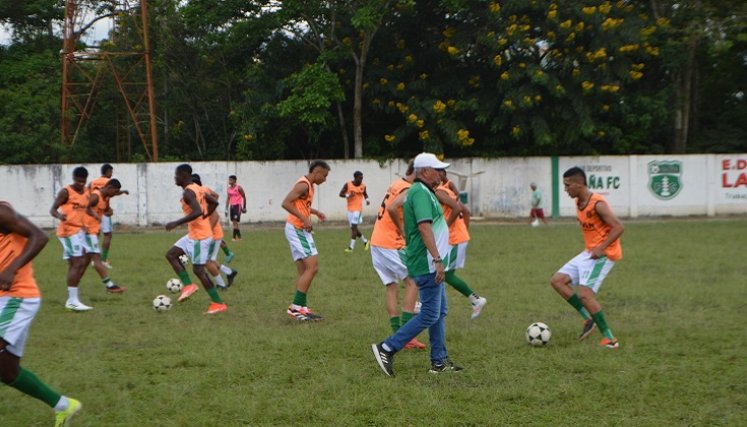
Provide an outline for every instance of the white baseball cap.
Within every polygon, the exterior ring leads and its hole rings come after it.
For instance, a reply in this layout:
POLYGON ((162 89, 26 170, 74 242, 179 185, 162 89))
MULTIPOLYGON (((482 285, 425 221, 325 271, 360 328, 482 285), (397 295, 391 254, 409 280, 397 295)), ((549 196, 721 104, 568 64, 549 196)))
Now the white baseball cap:
POLYGON ((433 154, 424 152, 416 156, 414 160, 413 167, 416 168, 426 168, 426 167, 438 169, 443 169, 448 168, 451 164, 442 162, 433 154))

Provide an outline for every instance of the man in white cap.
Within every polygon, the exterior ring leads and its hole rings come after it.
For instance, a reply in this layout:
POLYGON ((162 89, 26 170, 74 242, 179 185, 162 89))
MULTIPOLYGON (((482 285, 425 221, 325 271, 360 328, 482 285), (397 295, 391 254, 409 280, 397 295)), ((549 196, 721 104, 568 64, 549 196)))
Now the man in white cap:
POLYGON ((415 180, 408 192, 403 206, 406 249, 405 263, 410 277, 414 280, 418 288, 422 305, 419 314, 403 325, 390 337, 378 344, 372 344, 372 350, 381 369, 387 376, 394 376, 393 365, 393 356, 422 331, 428 328, 431 350, 431 364, 430 373, 437 373, 463 370, 449 359, 445 344, 445 317, 447 313, 447 302, 444 284, 446 266, 448 266, 449 246, 448 242, 449 236, 448 229, 441 206, 435 195, 434 190, 442 180, 438 169, 446 169, 450 164, 442 162, 432 153, 422 153, 414 158, 415 180))

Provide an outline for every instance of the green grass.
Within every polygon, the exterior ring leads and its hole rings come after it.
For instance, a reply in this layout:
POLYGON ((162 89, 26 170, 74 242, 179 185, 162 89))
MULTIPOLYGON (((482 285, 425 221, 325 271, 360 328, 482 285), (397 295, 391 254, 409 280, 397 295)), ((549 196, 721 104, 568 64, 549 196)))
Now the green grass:
MULTIPOLYGON (((309 304, 327 319, 319 324, 296 324, 283 313, 293 295, 295 271, 281 229, 245 230, 244 241, 230 245, 236 250, 237 285, 224 295, 231 311, 211 318, 203 314, 209 302, 203 290, 189 301, 159 315, 151 307, 151 299, 165 291, 166 280, 174 276, 162 255, 181 234, 153 232, 115 235, 112 278, 130 288, 125 295, 107 295, 92 269, 82 279, 82 301, 96 307, 92 313, 64 313, 66 267, 58 243, 53 239, 34 264, 45 301, 32 329, 23 365, 61 392, 82 400, 84 408, 74 425, 87 426, 411 425, 464 426, 509 425, 743 425, 747 411, 747 329, 744 322, 747 311, 747 218, 627 222, 623 241, 624 257, 602 286, 600 296, 610 326, 622 342, 617 352, 597 348, 598 333, 584 343, 575 340, 582 324, 577 314, 549 288, 549 276, 583 247, 577 224, 570 221, 535 230, 525 225, 474 225, 466 269, 459 274, 490 301, 480 318, 470 322, 468 301, 450 288, 447 342, 451 357, 467 369, 460 374, 428 375, 429 353, 404 351, 395 355, 396 378, 383 376, 373 358, 369 346, 390 334, 384 303, 384 290, 361 246, 352 254, 342 253, 349 237, 345 229, 320 226, 316 232, 321 268, 309 294, 309 304), (524 329, 533 321, 546 322, 553 330, 552 342, 545 348, 532 348, 524 343, 524 329)), ((52 410, 8 387, 0 387, 0 426, 52 425, 52 410)))

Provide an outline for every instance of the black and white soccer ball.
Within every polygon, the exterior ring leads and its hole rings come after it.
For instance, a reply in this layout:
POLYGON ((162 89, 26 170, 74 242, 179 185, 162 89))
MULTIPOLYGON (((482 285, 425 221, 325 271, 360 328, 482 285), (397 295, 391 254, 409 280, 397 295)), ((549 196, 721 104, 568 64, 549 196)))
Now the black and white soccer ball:
POLYGON ((181 291, 183 287, 183 285, 181 281, 177 278, 172 278, 168 280, 166 284, 166 288, 169 292, 173 293, 177 293, 181 291))
POLYGON ((158 295, 153 301, 153 308, 158 312, 164 312, 170 310, 171 306, 171 300, 168 296, 162 295, 158 295))
POLYGON ((527 342, 532 346, 543 346, 549 343, 552 335, 550 328, 545 324, 541 322, 535 322, 530 325, 527 329, 525 334, 527 342))
POLYGON ((179 259, 182 265, 184 266, 188 265, 190 260, 188 255, 187 254, 183 254, 179 256, 179 259))

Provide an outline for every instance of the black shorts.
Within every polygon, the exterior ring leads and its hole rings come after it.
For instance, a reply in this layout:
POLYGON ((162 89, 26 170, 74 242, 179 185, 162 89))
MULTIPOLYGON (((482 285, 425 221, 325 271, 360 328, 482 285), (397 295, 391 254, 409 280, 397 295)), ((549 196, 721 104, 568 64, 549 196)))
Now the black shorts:
POLYGON ((230 208, 230 217, 231 221, 235 221, 239 223, 241 215, 242 211, 242 206, 240 205, 231 205, 230 208))

